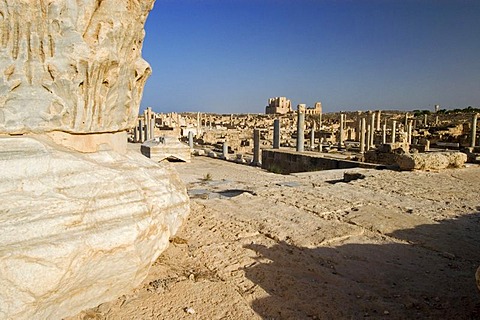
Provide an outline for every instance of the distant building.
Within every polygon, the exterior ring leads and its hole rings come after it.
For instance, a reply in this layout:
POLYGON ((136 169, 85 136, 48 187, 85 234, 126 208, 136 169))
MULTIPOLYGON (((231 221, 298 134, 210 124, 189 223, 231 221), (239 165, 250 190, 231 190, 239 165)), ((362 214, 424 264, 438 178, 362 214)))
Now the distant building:
POLYGON ((291 101, 285 97, 276 97, 274 98, 270 98, 268 101, 268 106, 266 106, 266 114, 285 114, 293 111, 291 105, 291 101))
POLYGON ((312 108, 307 107, 306 104, 300 104, 297 106, 297 110, 306 114, 307 115, 318 115, 322 114, 322 106, 321 102, 316 102, 314 107, 312 108))

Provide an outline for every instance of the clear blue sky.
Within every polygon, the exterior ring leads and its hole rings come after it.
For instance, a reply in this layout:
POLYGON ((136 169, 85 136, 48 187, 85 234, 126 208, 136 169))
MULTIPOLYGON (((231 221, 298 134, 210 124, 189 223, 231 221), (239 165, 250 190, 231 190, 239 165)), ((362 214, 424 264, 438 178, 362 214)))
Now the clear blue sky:
POLYGON ((480 106, 480 0, 271 0, 157 0, 147 21, 143 55, 154 71, 145 88, 141 109, 151 106, 156 112, 191 111, 226 113, 263 113, 269 97, 285 96, 292 100, 293 107, 302 102, 312 107, 315 101, 321 101, 325 112, 346 110, 389 109, 408 110, 430 108, 435 104, 440 104, 442 108, 480 106))

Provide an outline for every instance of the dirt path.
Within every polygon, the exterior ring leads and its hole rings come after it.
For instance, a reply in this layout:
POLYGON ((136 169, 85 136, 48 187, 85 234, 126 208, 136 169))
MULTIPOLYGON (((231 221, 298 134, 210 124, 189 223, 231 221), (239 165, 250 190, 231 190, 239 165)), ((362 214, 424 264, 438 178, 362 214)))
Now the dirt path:
POLYGON ((81 313, 75 319, 356 319, 364 318, 384 319, 471 319, 480 317, 480 295, 475 285, 474 273, 480 262, 480 202, 479 197, 480 167, 435 172, 403 172, 364 170, 335 170, 285 176, 268 173, 259 169, 199 156, 190 163, 174 163, 186 185, 192 198, 192 212, 183 228, 152 267, 150 274, 141 287, 115 301, 81 313), (341 181, 345 171, 361 172, 366 178, 345 183, 341 181))

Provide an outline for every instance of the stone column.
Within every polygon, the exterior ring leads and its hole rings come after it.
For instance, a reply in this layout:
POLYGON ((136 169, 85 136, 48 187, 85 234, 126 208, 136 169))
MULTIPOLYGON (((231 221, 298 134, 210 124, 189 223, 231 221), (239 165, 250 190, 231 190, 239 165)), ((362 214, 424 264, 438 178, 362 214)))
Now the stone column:
POLYGON ((381 130, 381 110, 378 110, 377 113, 376 126, 376 130, 379 131, 381 130))
POLYGON ((405 115, 404 125, 405 131, 407 131, 408 123, 409 115, 407 112, 405 115))
POLYGON ((194 147, 193 132, 191 131, 188 132, 188 136, 189 146, 192 151, 194 147))
POLYGON ((144 140, 145 135, 144 130, 144 121, 143 119, 139 119, 138 122, 139 134, 139 138, 138 142, 142 143, 146 140, 144 140))
POLYGON ((320 153, 323 152, 323 140, 324 142, 323 136, 321 139, 320 137, 318 148, 318 150, 320 153))
POLYGON ((297 129, 297 136, 296 151, 299 152, 303 152, 304 150, 304 126, 305 114, 301 112, 298 112, 297 129))
POLYGON ((273 142, 273 148, 275 149, 279 149, 280 147, 280 121, 279 119, 275 119, 274 121, 274 125, 273 142))
POLYGON ((254 143, 253 158, 252 165, 257 166, 258 166, 261 164, 260 159, 260 130, 258 129, 254 129, 254 143))
POLYGON ((386 144, 387 142, 386 135, 387 137, 387 128, 386 124, 383 124, 382 129, 382 144, 386 144))
POLYGON ((476 112, 472 117, 471 135, 471 142, 470 146, 473 147, 475 147, 476 143, 476 134, 478 114, 476 112))
POLYGON ((371 117, 370 132, 370 146, 373 147, 375 146, 375 132, 376 124, 375 119, 376 113, 374 112, 371 117))
POLYGON ((201 117, 200 112, 197 112, 197 136, 198 138, 201 134, 201 126, 202 128, 201 121, 201 117))
POLYGON ((138 126, 135 126, 134 131, 134 135, 133 142, 135 142, 135 143, 139 141, 139 130, 138 126))
POLYGON ((371 124, 366 124, 366 129, 367 127, 366 134, 366 149, 367 151, 370 150, 371 146, 371 132, 370 134, 371 130, 371 124))
POLYGON ((153 139, 155 138, 155 134, 154 130, 155 126, 155 118, 152 118, 148 121, 150 121, 150 134, 149 139, 153 139))
POLYGON ((149 136, 148 125, 144 120, 144 133, 143 142, 147 141, 148 139, 149 141, 149 136))
POLYGON ((396 137, 396 122, 394 119, 392 122, 392 130, 391 143, 395 143, 396 137))
POLYGON ((148 121, 149 125, 149 130, 153 129, 150 126, 150 120, 152 117, 152 112, 151 107, 147 107, 146 112, 146 120, 144 121, 148 121))
POLYGON ((408 123, 407 130, 407 140, 409 145, 412 144, 412 134, 413 122, 411 119, 408 123))
POLYGON ((360 130, 360 152, 363 154, 365 151, 365 147, 366 129, 366 123, 365 118, 361 118, 360 123, 361 123, 360 130))
POLYGON ((424 126, 427 127, 428 125, 428 116, 426 113, 424 116, 424 126))
POLYGON ((362 119, 361 115, 361 111, 357 111, 357 119, 356 136, 356 141, 359 142, 360 142, 361 138, 361 123, 362 119))
POLYGON ((223 157, 224 159, 228 159, 228 143, 226 139, 223 144, 223 157))
POLYGON ((147 108, 145 111, 144 109, 144 114, 143 116, 145 132, 144 133, 144 141, 149 140, 150 134, 149 125, 150 127, 150 122, 148 117, 148 113, 147 108))
POLYGON ((338 149, 341 149, 343 146, 344 126, 344 114, 341 113, 340 116, 340 123, 339 132, 338 145, 338 149))
POLYGON ((310 135, 310 146, 312 151, 314 150, 315 146, 315 122, 314 122, 311 128, 310 135))

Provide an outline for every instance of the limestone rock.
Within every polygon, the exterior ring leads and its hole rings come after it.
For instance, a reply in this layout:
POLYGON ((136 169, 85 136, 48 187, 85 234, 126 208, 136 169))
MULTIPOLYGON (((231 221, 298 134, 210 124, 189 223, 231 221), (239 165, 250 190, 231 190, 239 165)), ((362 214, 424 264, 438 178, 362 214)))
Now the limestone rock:
POLYGON ((52 1, 18 0, 14 1, 1 1, 0 6, 0 64, 2 68, 0 75, 0 133, 18 133, 61 131, 73 133, 112 132, 125 130, 134 126, 145 82, 150 72, 150 66, 140 57, 144 34, 143 26, 154 0, 58 0, 52 1))
POLYGON ((421 153, 403 154, 399 154, 395 156, 395 160, 397 164, 401 170, 436 170, 448 168, 458 168, 463 167, 467 159, 467 155, 465 153, 457 152, 433 152, 429 153, 421 153))
POLYGON ((152 263, 166 247, 170 236, 176 232, 189 210, 188 197, 185 189, 174 170, 165 165, 160 166, 136 152, 127 152, 123 155, 112 151, 100 151, 93 153, 78 153, 57 145, 45 136, 30 137, 0 137, 0 191, 2 202, 0 209, 0 297, 0 319, 59 319, 113 299, 139 285, 146 275, 152 263))

